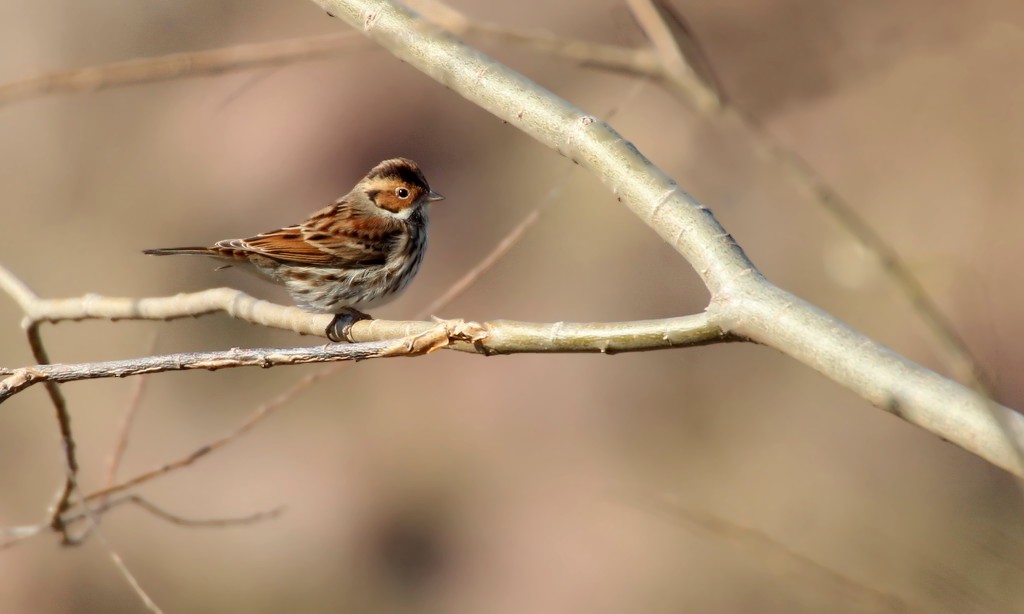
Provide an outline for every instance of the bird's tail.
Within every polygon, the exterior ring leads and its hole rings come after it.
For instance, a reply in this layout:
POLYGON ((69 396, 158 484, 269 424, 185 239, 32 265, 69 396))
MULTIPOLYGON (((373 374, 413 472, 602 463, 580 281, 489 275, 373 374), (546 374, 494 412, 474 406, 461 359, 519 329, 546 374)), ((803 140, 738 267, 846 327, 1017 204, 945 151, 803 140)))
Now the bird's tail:
POLYGON ((205 247, 178 247, 176 248, 163 248, 143 250, 144 254, 161 256, 166 255, 203 255, 207 256, 216 255, 214 251, 205 247))

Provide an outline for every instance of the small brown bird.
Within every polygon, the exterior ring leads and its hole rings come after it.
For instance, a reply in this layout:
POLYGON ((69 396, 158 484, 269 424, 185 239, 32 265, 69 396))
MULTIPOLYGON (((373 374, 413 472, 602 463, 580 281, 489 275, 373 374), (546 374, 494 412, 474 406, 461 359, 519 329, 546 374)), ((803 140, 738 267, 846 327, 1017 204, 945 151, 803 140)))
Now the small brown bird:
POLYGON ((234 265, 244 265, 285 286, 293 300, 304 309, 315 312, 337 314, 327 331, 331 340, 350 339, 351 325, 357 320, 371 318, 358 309, 381 305, 395 298, 408 284, 419 269, 427 244, 427 204, 445 197, 431 190, 418 165, 410 159, 396 158, 379 163, 346 195, 300 224, 263 233, 250 238, 219 241, 210 247, 187 247, 144 250, 146 254, 157 255, 185 254, 210 256, 234 265))

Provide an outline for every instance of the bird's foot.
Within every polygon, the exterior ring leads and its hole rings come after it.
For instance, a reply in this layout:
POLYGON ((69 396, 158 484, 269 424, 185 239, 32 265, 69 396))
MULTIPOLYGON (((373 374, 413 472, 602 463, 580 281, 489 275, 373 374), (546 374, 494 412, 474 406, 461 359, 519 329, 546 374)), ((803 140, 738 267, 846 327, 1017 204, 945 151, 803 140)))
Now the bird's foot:
POLYGON ((354 323, 363 320, 371 320, 373 317, 354 308, 347 307, 335 315, 333 319, 326 329, 326 334, 329 340, 336 343, 341 342, 353 342, 351 335, 351 330, 354 323))

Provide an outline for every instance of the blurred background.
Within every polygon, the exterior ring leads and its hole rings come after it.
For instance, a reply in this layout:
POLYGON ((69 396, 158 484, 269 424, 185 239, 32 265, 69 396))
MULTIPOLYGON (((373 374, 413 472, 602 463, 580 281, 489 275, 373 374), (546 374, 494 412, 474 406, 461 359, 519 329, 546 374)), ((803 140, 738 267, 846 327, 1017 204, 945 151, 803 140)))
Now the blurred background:
MULTIPOLYGON (((733 345, 615 356, 475 356, 451 352, 349 365, 310 387, 250 433, 194 465, 137 489, 146 498, 187 519, 237 517, 285 505, 280 518, 241 527, 190 530, 128 508, 105 515, 100 537, 66 550, 49 534, 0 552, 0 612, 136 612, 145 608, 110 560, 109 544, 164 612, 432 612, 477 613, 1024 611, 1024 533, 1020 483, 981 460, 873 407, 804 366, 764 347, 733 345)), ((603 321, 664 317, 701 311, 708 296, 691 269, 588 174, 379 49, 364 47, 337 59, 12 103, 0 108, 0 261, 44 296, 161 296, 225 285, 280 302, 287 298, 270 284, 199 259, 153 259, 139 250, 245 236, 298 221, 343 193, 377 161, 399 155, 414 158, 446 201, 433 207, 430 251, 410 291, 374 316, 409 319, 476 263, 558 183, 567 188, 514 250, 439 316, 478 320, 603 321)), ((673 0, 701 40, 729 97, 815 167, 905 257, 978 356, 1002 404, 1023 408, 1024 278, 1019 274, 1024 222, 1024 5, 1014 0, 673 0)), ((949 374, 946 357, 905 299, 850 236, 741 129, 696 115, 658 85, 553 60, 532 50, 484 42, 483 49, 596 116, 616 112, 612 125, 714 212, 769 278, 920 363, 949 374)), ((182 0, 172 3, 0 0, 0 82, 124 59, 333 32, 345 27, 308 2, 182 0)), ((148 381, 122 470, 124 478, 187 454, 232 429, 257 407, 322 366, 161 374, 148 381)), ((174 322, 66 323, 43 330, 55 362, 100 361, 159 352, 318 343, 212 315, 174 322)), ((4 403, 0 416, 0 526, 41 523, 63 475, 58 430, 42 387, 4 403)), ((639 45, 645 42, 620 0, 490 2, 454 0, 453 6, 478 19, 605 43, 639 45)), ((67 385, 86 491, 100 486, 134 383, 106 380, 67 385)), ((31 365, 17 307, 0 296, 0 366, 31 365)))

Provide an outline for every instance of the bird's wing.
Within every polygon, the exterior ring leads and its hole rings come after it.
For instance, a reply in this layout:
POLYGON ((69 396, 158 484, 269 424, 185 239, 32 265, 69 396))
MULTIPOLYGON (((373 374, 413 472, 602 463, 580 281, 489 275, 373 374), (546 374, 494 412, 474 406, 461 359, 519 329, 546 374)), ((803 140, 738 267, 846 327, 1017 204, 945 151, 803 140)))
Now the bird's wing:
POLYGON ((327 266, 343 268, 357 268, 384 265, 400 230, 389 224, 369 224, 364 220, 320 220, 314 218, 303 224, 263 233, 247 239, 224 241, 217 244, 218 248, 254 253, 283 262, 313 266, 327 266))
POLYGON ((231 252, 236 257, 244 258, 251 254, 257 254, 271 258, 278 261, 316 266, 332 265, 335 261, 335 257, 304 240, 301 227, 294 226, 263 233, 250 238, 221 241, 216 244, 214 248, 231 252))

